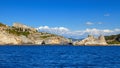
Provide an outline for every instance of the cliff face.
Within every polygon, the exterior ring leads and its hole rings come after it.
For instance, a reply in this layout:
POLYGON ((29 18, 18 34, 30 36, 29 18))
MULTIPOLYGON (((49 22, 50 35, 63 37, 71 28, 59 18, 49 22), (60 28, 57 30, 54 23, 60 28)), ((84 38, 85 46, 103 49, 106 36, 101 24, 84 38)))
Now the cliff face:
POLYGON ((14 23, 12 27, 9 27, 5 25, 1 24, 0 25, 0 43, 1 45, 4 44, 2 45, 7 44, 14 44, 18 45, 25 44, 43 44, 44 41, 44 44, 68 44, 69 43, 69 39, 64 38, 64 37, 52 34, 47 33, 37 32, 37 30, 33 28, 29 27, 28 26, 17 23, 14 23))
POLYGON ((44 44, 68 44, 70 42, 69 39, 59 36, 53 34, 45 33, 40 33, 36 32, 36 33, 29 34, 28 37, 30 39, 35 42, 33 43, 36 44, 42 44, 44 41, 44 44))
POLYGON ((61 37, 49 37, 51 38, 47 38, 45 41, 46 44, 60 44, 64 45, 69 43, 70 41, 71 40, 61 37))
POLYGON ((23 31, 29 31, 30 33, 34 32, 38 32, 37 31, 36 29, 22 24, 18 23, 13 23, 13 27, 17 28, 23 31))
POLYGON ((100 35, 102 36, 99 36, 99 38, 94 38, 94 36, 90 35, 89 36, 81 41, 77 41, 72 44, 77 45, 107 45, 107 44, 105 40, 104 36, 100 35))
POLYGON ((21 40, 17 37, 7 33, 8 32, 4 32, 0 31, 0 44, 20 44, 21 42, 21 40))

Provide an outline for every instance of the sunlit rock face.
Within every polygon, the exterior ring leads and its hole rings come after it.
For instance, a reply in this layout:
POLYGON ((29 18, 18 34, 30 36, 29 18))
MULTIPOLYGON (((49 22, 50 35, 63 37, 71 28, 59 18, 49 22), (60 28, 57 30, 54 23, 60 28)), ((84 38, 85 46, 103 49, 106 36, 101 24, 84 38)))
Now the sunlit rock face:
POLYGON ((23 24, 17 23, 13 23, 13 27, 22 29, 24 31, 36 32, 37 30, 34 28, 27 26, 23 24))
POLYGON ((0 44, 21 44, 21 39, 13 35, 9 34, 5 32, 0 32, 0 44))
POLYGON ((33 33, 29 35, 28 34, 28 38, 32 40, 33 42, 34 40, 34 44, 41 44, 39 45, 43 44, 44 41, 44 44, 53 44, 51 45, 56 44, 60 44, 58 45, 64 44, 68 44, 69 43, 69 39, 59 36, 50 34, 48 33, 33 33))
POLYGON ((69 43, 70 41, 70 40, 62 37, 56 36, 57 37, 52 37, 48 38, 45 40, 45 44, 51 44, 54 45, 52 44, 64 45, 69 43))
POLYGON ((102 35, 97 38, 96 38, 92 35, 88 35, 88 37, 80 41, 76 41, 72 44, 77 45, 107 45, 106 41, 104 37, 103 35, 102 37, 102 35))
POLYGON ((107 45, 105 38, 102 34, 100 37, 99 35, 99 37, 98 40, 99 38, 99 43, 102 45, 107 45))
POLYGON ((53 44, 51 45, 56 44, 60 44, 58 45, 64 44, 68 44, 69 43, 69 39, 63 37, 58 35, 48 33, 38 32, 37 31, 35 28, 32 28, 28 26, 22 24, 16 23, 14 23, 12 27, 7 26, 1 23, 0 24, 0 45, 11 44, 19 45, 26 44, 40 44, 38 45, 45 44, 53 44))

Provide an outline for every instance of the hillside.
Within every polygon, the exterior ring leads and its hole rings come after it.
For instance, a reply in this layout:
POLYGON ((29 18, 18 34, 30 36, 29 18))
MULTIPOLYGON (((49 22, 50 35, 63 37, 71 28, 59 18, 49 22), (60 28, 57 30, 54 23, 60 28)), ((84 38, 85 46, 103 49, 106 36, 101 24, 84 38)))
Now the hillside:
POLYGON ((105 38, 108 44, 120 44, 120 34, 115 35, 105 36, 105 38))
POLYGON ((15 44, 19 45, 24 44, 41 44, 39 45, 44 44, 68 44, 69 43, 69 39, 63 37, 58 35, 47 33, 39 32, 34 28, 28 26, 18 23, 14 23, 13 26, 8 26, 2 23, 0 23, 0 44, 15 44))

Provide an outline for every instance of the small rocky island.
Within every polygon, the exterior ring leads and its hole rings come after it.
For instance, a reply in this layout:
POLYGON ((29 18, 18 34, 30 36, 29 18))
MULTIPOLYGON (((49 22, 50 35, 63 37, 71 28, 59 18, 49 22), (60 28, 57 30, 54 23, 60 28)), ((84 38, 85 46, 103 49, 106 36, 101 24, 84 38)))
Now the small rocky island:
POLYGON ((53 45, 57 45, 55 44, 60 45, 65 45, 69 44, 74 45, 108 45, 106 42, 105 38, 103 38, 105 37, 101 35, 100 37, 96 38, 92 35, 90 35, 86 38, 80 41, 74 41, 74 43, 71 39, 65 38, 65 37, 54 34, 42 32, 39 32, 34 28, 18 23, 13 23, 13 26, 8 26, 4 24, 0 23, 0 45, 8 45, 6 44, 11 45, 24 45, 28 44, 35 45, 44 45, 42 44, 48 45, 46 44, 53 45))

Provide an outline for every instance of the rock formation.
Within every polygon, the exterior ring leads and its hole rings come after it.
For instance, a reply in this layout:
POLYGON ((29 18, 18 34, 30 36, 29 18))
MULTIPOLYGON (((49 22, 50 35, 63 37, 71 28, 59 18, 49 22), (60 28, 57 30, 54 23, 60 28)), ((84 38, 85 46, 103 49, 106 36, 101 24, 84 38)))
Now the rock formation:
POLYGON ((22 24, 18 23, 13 23, 13 27, 18 28, 19 28, 19 30, 25 31, 36 32, 37 30, 36 29, 22 24))
POLYGON ((53 34, 48 33, 38 32, 37 31, 35 28, 32 28, 22 24, 16 23, 14 23, 12 27, 9 27, 5 25, 0 23, 0 45, 9 44, 21 45, 24 44, 41 44, 39 45, 43 44, 44 41, 44 44, 53 44, 51 45, 56 44, 68 44, 69 43, 69 39, 65 38, 64 37, 53 34))
POLYGON ((21 40, 17 37, 13 35, 6 33, 8 32, 0 31, 0 44, 21 44, 21 40))
POLYGON ((99 38, 96 38, 92 35, 87 35, 89 36, 81 41, 76 41, 72 44, 77 45, 107 45, 106 41, 105 40, 104 36, 100 35, 102 36, 99 36, 99 38))
POLYGON ((68 44, 70 42, 69 39, 59 36, 53 34, 45 33, 41 33, 35 32, 37 33, 33 33, 29 35, 28 34, 28 38, 34 41, 34 44, 42 44, 44 42, 46 44, 68 44))
POLYGON ((57 37, 52 37, 48 38, 45 40, 45 44, 59 44, 57 45, 61 44, 64 45, 69 43, 70 41, 70 40, 65 38, 56 36, 57 37))
POLYGON ((113 35, 105 36, 105 38, 108 44, 111 44, 114 45, 112 44, 116 45, 114 44, 120 45, 120 34, 115 34, 117 35, 113 35))

